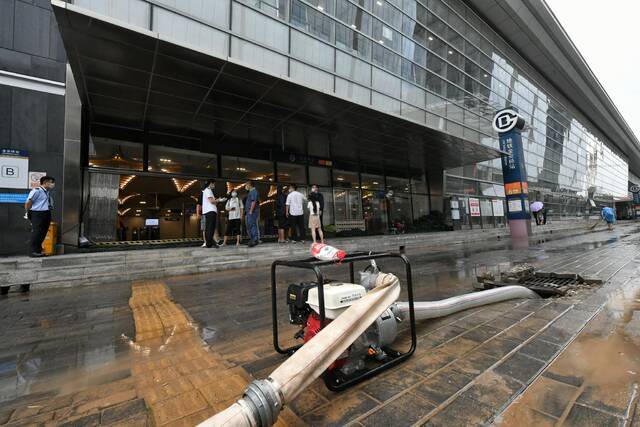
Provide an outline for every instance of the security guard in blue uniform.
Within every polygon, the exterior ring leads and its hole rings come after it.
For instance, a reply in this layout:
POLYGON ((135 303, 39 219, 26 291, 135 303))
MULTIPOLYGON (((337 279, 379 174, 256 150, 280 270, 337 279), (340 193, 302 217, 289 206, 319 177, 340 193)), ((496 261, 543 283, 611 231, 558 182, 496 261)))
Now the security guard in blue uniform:
POLYGON ((32 228, 30 243, 30 257, 43 257, 42 244, 46 236, 51 220, 53 205, 53 201, 51 193, 55 186, 55 179, 50 176, 43 176, 40 180, 40 186, 33 189, 29 194, 25 206, 28 218, 31 222, 32 228))

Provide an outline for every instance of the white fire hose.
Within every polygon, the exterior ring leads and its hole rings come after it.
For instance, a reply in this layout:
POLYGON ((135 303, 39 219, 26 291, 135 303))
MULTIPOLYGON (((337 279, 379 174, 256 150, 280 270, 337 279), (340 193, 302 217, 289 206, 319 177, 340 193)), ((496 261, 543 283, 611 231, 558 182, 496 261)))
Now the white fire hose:
MULTIPOLYGON (((409 311, 409 302, 396 302, 400 292, 400 284, 398 278, 392 274, 380 273, 372 290, 353 304, 284 362, 265 380, 256 380, 249 385, 243 397, 227 409, 204 421, 198 426, 205 427, 265 427, 273 425, 284 405, 290 402, 312 382, 318 377, 380 316, 389 308, 401 319, 407 318, 409 311)), ((444 316, 466 309, 516 298, 539 298, 534 292, 521 286, 508 286, 431 302, 416 302, 414 306, 417 320, 444 316)))

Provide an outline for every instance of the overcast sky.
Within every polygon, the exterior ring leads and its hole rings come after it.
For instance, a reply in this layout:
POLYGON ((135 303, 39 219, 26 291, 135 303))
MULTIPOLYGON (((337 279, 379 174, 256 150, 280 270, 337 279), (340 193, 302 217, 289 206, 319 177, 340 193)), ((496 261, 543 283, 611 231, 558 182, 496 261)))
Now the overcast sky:
POLYGON ((640 140, 640 0, 545 0, 548 4, 611 98, 635 134, 640 140))

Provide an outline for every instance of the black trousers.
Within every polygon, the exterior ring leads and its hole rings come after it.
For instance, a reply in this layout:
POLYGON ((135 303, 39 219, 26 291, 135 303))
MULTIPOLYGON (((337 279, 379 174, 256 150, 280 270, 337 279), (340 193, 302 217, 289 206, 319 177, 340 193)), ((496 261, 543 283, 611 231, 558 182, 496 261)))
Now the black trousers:
POLYGON ((51 220, 51 211, 31 211, 30 213, 32 228, 30 243, 30 247, 31 253, 42 253, 42 244, 46 236, 51 220))
POLYGON ((217 223, 217 212, 209 212, 204 215, 205 217, 205 240, 206 246, 210 248, 217 244, 213 239, 217 223))
POLYGON ((296 216, 290 214, 288 218, 289 220, 289 225, 292 230, 292 239, 295 241, 300 241, 305 239, 304 215, 300 215, 296 216))

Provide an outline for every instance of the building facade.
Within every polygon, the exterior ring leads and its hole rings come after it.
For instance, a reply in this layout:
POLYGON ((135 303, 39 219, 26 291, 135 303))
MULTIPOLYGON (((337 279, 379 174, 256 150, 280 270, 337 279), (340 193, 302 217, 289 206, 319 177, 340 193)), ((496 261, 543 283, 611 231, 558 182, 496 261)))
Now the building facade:
MULTIPOLYGON (((628 198, 629 179, 640 172, 640 145, 556 21, 542 33, 534 27, 554 18, 543 1, 519 9, 513 2, 502 6, 518 9, 518 18, 502 19, 494 7, 481 1, 443 0, 75 0, 68 2, 52 1, 55 17, 48 24, 50 38, 58 40, 57 21, 68 55, 69 71, 55 79, 67 82, 66 137, 38 135, 37 140, 69 155, 58 166, 75 179, 64 184, 63 240, 71 246, 81 232, 94 241, 196 238, 200 235, 195 207, 202 179, 216 178, 218 194, 227 193, 247 179, 255 181, 261 197, 261 231, 265 236, 275 233, 273 202, 281 184, 296 183, 305 191, 312 184, 319 184, 326 200, 325 223, 336 232, 355 229, 370 233, 442 229, 445 224, 463 228, 506 225, 499 145, 490 121, 497 110, 515 106, 528 124, 523 135, 530 199, 543 201, 552 217, 584 216, 590 198, 604 205, 628 198), (545 63, 529 45, 548 50, 546 57, 559 59, 557 64, 545 63), (451 205, 460 207, 452 217, 451 205)), ((26 149, 23 141, 10 139, 9 148, 26 149)), ((56 47, 56 61, 64 66, 64 52, 56 47)), ((5 60, 2 68, 15 73, 15 64, 5 60)), ((24 9, 21 0, 3 2, 24 9)), ((4 93, 20 89, 0 86, 4 93)), ((14 42, 7 52, 21 50, 14 42)))

